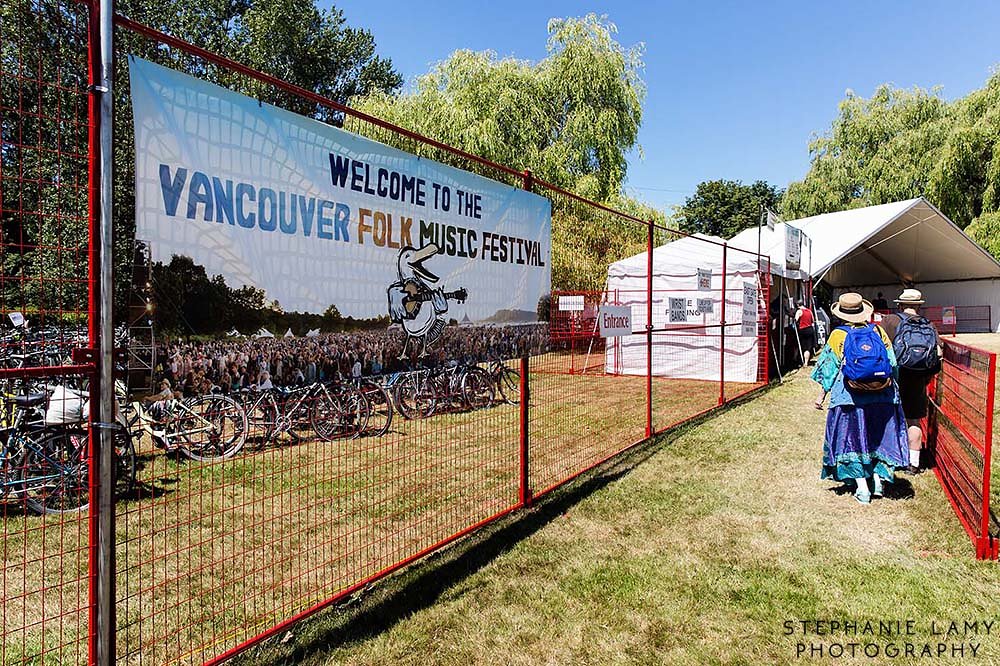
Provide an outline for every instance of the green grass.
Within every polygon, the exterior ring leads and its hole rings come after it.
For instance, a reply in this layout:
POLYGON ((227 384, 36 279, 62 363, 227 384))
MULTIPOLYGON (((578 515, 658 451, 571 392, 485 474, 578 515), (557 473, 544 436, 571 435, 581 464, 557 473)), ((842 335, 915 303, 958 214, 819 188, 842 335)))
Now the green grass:
MULTIPOLYGON (((972 548, 932 474, 900 478, 890 497, 862 507, 833 483, 819 480, 823 415, 811 407, 815 386, 800 373, 781 387, 627 457, 595 478, 556 492, 525 518, 495 527, 381 584, 357 606, 324 613, 297 626, 281 643, 254 650, 243 661, 253 664, 712 664, 794 663, 798 637, 783 635, 783 621, 811 618, 917 621, 912 642, 939 641, 930 634, 930 621, 997 619, 1000 570, 996 563, 974 561, 972 548)), ((979 663, 1000 663, 1000 645, 995 636, 970 637, 981 644, 979 663)), ((837 663, 879 663, 864 659, 838 659, 837 663)), ((915 663, 920 660, 897 658, 893 663, 915 663)), ((947 657, 934 662, 959 663, 947 657)))
MULTIPOLYGON (((140 447, 139 494, 117 504, 117 576, 118 652, 123 661, 200 663, 460 530, 516 504, 519 466, 518 406, 501 405, 485 411, 437 415, 423 421, 396 420, 387 437, 250 449, 230 460, 208 465, 170 459, 144 439, 140 447)), ((14 505, 4 508, 4 643, 0 645, 0 663, 16 663, 45 651, 43 663, 82 664, 86 623, 87 515, 21 516, 14 505)), ((530 476, 533 488, 540 491, 642 439, 645 433, 645 380, 641 377, 570 376, 550 373, 563 367, 562 357, 533 360, 530 476)), ((718 386, 709 382, 656 380, 653 414, 659 426, 717 405, 718 386)), ((747 387, 731 383, 727 388, 733 394, 747 387)))

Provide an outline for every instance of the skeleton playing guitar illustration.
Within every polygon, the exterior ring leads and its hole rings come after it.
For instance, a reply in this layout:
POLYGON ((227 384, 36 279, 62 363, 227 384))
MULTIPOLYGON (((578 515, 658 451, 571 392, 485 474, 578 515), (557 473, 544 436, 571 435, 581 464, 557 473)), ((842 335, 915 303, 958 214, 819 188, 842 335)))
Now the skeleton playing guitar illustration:
POLYGON ((406 358, 407 351, 411 338, 422 345, 419 357, 427 356, 427 346, 435 341, 441 334, 446 324, 443 316, 448 310, 448 299, 464 303, 468 295, 464 287, 450 293, 433 287, 439 281, 438 277, 424 266, 423 262, 438 253, 439 248, 431 243, 418 249, 408 246, 401 249, 397 259, 398 279, 387 288, 389 317, 392 322, 401 324, 406 335, 400 359, 406 358))

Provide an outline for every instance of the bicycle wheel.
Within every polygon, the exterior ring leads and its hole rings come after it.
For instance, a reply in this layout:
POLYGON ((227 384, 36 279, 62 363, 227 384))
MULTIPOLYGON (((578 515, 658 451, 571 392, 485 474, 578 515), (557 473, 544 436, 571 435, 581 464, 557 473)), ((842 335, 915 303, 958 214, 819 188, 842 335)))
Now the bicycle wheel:
POLYGON ((262 447, 271 439, 278 416, 278 406, 274 396, 270 393, 265 392, 258 395, 250 394, 243 406, 247 416, 247 436, 258 448, 262 447))
POLYGON ((197 397, 186 403, 187 411, 182 411, 175 425, 177 431, 175 435, 182 443, 178 451, 195 461, 205 461, 230 458, 244 446, 247 434, 247 419, 245 411, 232 399, 224 395, 212 394, 197 397))
POLYGON ((135 486, 137 463, 137 456, 132 434, 122 422, 122 428, 115 435, 116 473, 116 498, 130 497, 133 493, 135 486))
POLYGON ((388 392, 380 385, 372 381, 364 381, 360 389, 369 403, 370 413, 368 423, 364 434, 374 436, 381 436, 388 432, 392 424, 393 412, 392 401, 388 392))
POLYGON ((77 512, 87 508, 89 501, 88 451, 88 433, 84 429, 58 429, 43 434, 37 439, 27 444, 27 451, 22 469, 22 483, 26 505, 37 514, 56 514, 77 512))
POLYGON ((485 408, 491 406, 494 400, 494 394, 493 383, 489 374, 484 370, 478 367, 471 367, 464 372, 461 382, 462 398, 466 407, 473 410, 485 408))
POLYGON ((396 404, 401 415, 408 420, 428 417, 434 413, 437 400, 428 380, 415 377, 406 379, 397 386, 395 392, 396 404))
POLYGON ((520 372, 506 365, 502 365, 496 375, 496 382, 501 398, 506 402, 510 404, 518 404, 520 401, 520 372))
POLYGON ((292 397, 287 397, 284 403, 285 413, 281 418, 283 428, 295 442, 301 442, 321 435, 316 431, 314 415, 316 401, 322 399, 322 395, 308 397, 300 401, 301 393, 297 393, 292 397))
POLYGON ((313 427, 319 437, 327 441, 343 438, 356 438, 365 430, 370 414, 369 404, 365 396, 360 390, 345 386, 336 391, 329 389, 319 394, 313 407, 312 416, 313 427))

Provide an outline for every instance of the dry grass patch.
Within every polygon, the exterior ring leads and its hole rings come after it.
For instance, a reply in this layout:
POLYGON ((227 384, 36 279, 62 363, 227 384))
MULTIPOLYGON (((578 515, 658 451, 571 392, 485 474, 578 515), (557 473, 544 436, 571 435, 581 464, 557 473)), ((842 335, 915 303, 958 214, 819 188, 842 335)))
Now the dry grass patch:
MULTIPOLYGON (((327 613, 303 624, 287 644, 258 651, 245 659, 253 664, 611 664, 794 663, 796 638, 782 635, 782 621, 796 618, 917 619, 919 641, 930 640, 929 620, 994 618, 1000 571, 995 564, 973 561, 968 540, 930 474, 898 481, 896 497, 865 506, 835 492, 839 484, 819 480, 823 414, 811 408, 815 385, 798 375, 782 386, 686 431, 622 477, 611 467, 605 485, 576 497, 573 486, 556 494, 534 511, 542 522, 512 547, 489 549, 473 540, 382 585, 359 609, 327 613), (397 585, 407 590, 402 599, 393 595, 397 585), (447 581, 426 581, 444 574, 447 581)), ((981 650, 996 660, 1000 640, 984 637, 981 650)))

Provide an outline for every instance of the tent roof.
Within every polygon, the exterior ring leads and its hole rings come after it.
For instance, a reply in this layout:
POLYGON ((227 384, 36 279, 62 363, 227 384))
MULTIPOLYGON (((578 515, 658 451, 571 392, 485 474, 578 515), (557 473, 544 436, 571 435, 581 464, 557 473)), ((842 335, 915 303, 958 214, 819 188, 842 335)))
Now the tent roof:
MULTIPOLYGON (((694 274, 698 268, 716 268, 721 269, 724 240, 710 235, 696 234, 690 237, 683 237, 656 247, 653 252, 653 276, 677 276, 694 274)), ((648 254, 645 251, 609 265, 609 278, 646 277, 648 254)), ((727 256, 727 266, 732 269, 747 270, 747 266, 756 270, 756 254, 732 251, 727 256)), ((731 249, 735 249, 731 243, 731 249)))
MULTIPOLYGON (((820 215, 787 222, 800 230, 811 240, 811 253, 808 244, 802 249, 802 270, 834 287, 866 286, 992 278, 1000 278, 1000 264, 927 200, 920 198, 820 215)), ((772 258, 773 272, 794 278, 806 276, 784 268, 785 223, 776 225, 774 233, 764 227, 761 233, 761 251, 772 258)), ((747 229, 731 240, 731 244, 747 247, 756 245, 757 229, 747 229)))

